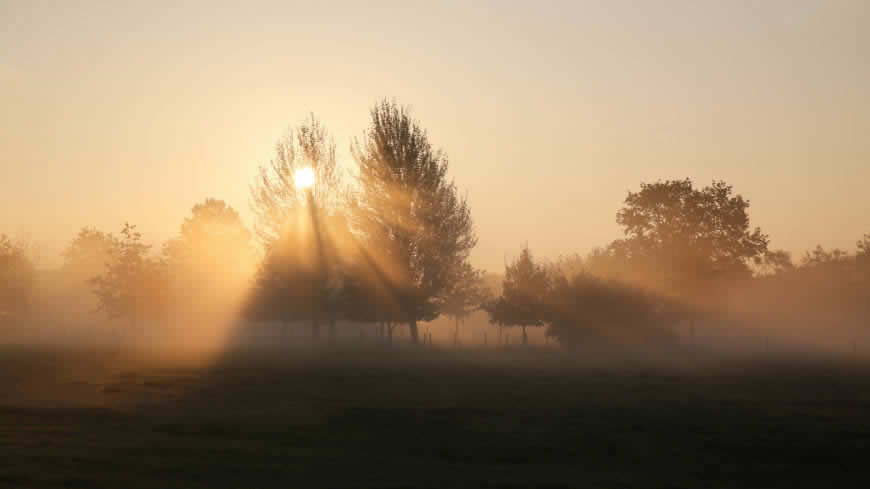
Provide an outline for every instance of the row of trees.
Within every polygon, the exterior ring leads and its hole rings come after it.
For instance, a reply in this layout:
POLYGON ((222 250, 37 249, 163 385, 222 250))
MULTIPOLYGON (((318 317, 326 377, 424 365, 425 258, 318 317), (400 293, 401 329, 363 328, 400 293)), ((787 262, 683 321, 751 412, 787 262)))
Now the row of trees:
POLYGON ((207 199, 192 208, 190 217, 186 217, 177 236, 164 243, 159 253, 154 253, 151 245, 144 242, 135 225, 125 223, 117 235, 88 227, 81 229, 64 251, 61 277, 73 287, 87 283, 96 299, 96 308, 112 319, 124 319, 133 326, 147 319, 163 319, 184 311, 208 317, 210 311, 226 309, 226 305, 234 301, 248 279, 255 257, 248 231, 235 210, 221 200, 207 199))
MULTIPOLYGON (((251 205, 256 218, 252 234, 243 224, 237 212, 222 201, 210 199, 195 205, 178 232, 156 254, 133 225, 125 224, 118 235, 84 227, 64 252, 64 272, 76 283, 89 283, 99 306, 110 318, 124 318, 133 324, 185 310, 207 319, 236 307, 251 319, 311 322, 313 337, 319 338, 322 323, 328 324, 331 339, 338 319, 379 323, 388 335, 398 324, 407 324, 413 342, 419 341, 417 324, 445 314, 454 320, 457 335, 461 320, 483 308, 494 325, 521 327, 524 344, 528 339, 527 328, 543 326, 564 345, 606 339, 666 337, 671 323, 711 316, 735 304, 752 302, 735 291, 776 302, 760 291, 790 291, 781 302, 811 293, 802 303, 819 302, 823 296, 842 310, 868 315, 868 280, 870 265, 870 235, 864 237, 855 253, 818 248, 806 255, 798 267, 784 251, 770 250, 768 236, 749 225, 749 202, 722 181, 698 189, 690 179, 642 183, 638 192, 630 192, 615 217, 625 236, 583 257, 574 254, 547 265, 536 262, 527 246, 506 268, 499 293, 493 298, 481 272, 467 260, 477 241, 468 203, 448 177, 448 158, 431 144, 424 129, 405 107, 383 100, 372 107, 368 130, 350 145, 357 172, 352 177, 337 164, 335 140, 313 114, 278 143, 274 159, 261 168, 251 189, 251 205), (813 283, 829 284, 821 293, 813 283)), ((0 236, 1 311, 18 314, 25 309, 35 272, 23 248, 0 236)))
MULTIPOLYGON (((447 154, 433 147, 425 130, 406 108, 386 100, 372 107, 370 125, 363 138, 354 141, 351 149, 359 174, 352 179, 336 164, 335 143, 322 123, 312 115, 278 144, 275 158, 261 170, 251 190, 251 205, 256 217, 253 234, 246 230, 237 213, 222 201, 210 199, 195 206, 177 234, 156 253, 132 224, 125 224, 118 235, 84 227, 64 252, 63 274, 74 283, 89 283, 99 308, 111 319, 124 319, 134 326, 146 319, 164 318, 182 309, 205 312, 228 297, 241 298, 238 283, 252 289, 243 308, 248 317, 283 321, 310 320, 315 338, 324 320, 332 327, 337 319, 381 322, 388 329, 407 323, 413 341, 419 341, 417 322, 430 320, 445 312, 459 321, 479 304, 481 273, 468 264, 468 256, 476 241, 470 207, 448 176, 447 154), (297 171, 305 169, 313 174, 313 187, 303 188, 297 180, 297 171)), ((3 238, 4 260, 30 263, 3 238)), ((3 274, 20 273, 32 278, 32 266, 23 272, 3 262, 3 274)), ((4 302, 20 303, 10 291, 3 290, 4 302)), ((5 284, 27 285, 26 279, 10 278, 5 284)))
POLYGON ((822 327, 831 327, 832 318, 847 319, 865 326, 870 320, 870 234, 862 237, 854 254, 840 250, 827 251, 819 247, 806 254, 798 267, 785 251, 768 249, 769 237, 749 225, 748 202, 723 181, 698 189, 687 179, 641 184, 640 192, 630 192, 616 217, 626 236, 592 252, 586 257, 568 256, 548 266, 536 263, 527 247, 522 250, 517 260, 506 266, 502 295, 484 306, 494 324, 521 327, 525 343, 527 327, 549 325, 548 334, 557 338, 563 346, 599 340, 626 342, 668 337, 672 325, 680 321, 736 315, 752 320, 787 314, 792 320, 812 318, 822 327))

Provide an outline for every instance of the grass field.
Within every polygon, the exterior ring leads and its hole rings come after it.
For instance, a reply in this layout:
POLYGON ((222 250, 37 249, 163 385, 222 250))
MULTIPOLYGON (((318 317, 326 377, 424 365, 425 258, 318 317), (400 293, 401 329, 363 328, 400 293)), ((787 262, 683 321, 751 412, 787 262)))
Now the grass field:
POLYGON ((857 363, 821 357, 801 362, 744 358, 691 360, 672 355, 669 362, 576 361, 553 351, 338 351, 268 350, 243 352, 206 359, 177 354, 149 355, 117 351, 29 349, 0 349, 0 488, 46 487, 165 488, 362 487, 818 488, 867 487, 870 482, 870 370, 857 363))

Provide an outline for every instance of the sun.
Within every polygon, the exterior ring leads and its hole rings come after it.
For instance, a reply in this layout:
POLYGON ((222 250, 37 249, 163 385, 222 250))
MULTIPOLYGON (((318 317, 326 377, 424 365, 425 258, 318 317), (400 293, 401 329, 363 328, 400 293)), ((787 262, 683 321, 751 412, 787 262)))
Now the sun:
POLYGON ((298 169, 295 173, 294 179, 296 186, 302 189, 306 189, 314 185, 315 180, 315 176, 313 170, 308 167, 298 169))

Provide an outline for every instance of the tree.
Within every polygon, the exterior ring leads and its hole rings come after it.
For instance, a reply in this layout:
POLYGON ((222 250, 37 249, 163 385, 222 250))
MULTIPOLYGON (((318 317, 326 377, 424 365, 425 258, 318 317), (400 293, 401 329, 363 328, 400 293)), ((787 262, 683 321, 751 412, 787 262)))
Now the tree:
POLYGON ((858 267, 865 272, 865 281, 870 283, 870 234, 865 234, 857 243, 856 259, 858 267))
POLYGON ((29 308, 35 276, 35 267, 28 257, 24 246, 14 243, 4 234, 0 234, 0 321, 25 314, 29 308))
POLYGON ((136 226, 125 223, 111 253, 113 260, 105 265, 104 272, 91 280, 93 291, 99 302, 100 309, 110 318, 126 318, 133 326, 141 319, 158 316, 165 307, 166 281, 165 270, 161 263, 147 256, 151 246, 142 243, 141 234, 136 230, 136 226))
MULTIPOLYGON (((336 319, 350 315, 346 308, 356 299, 348 297, 349 291, 348 284, 355 276, 356 261, 353 252, 353 240, 345 217, 339 213, 328 215, 302 208, 295 210, 291 219, 295 224, 288 225, 278 241, 270 248, 257 274, 256 287, 250 310, 257 318, 281 320, 286 324, 290 320, 310 319, 312 323, 312 338, 319 339, 319 326, 322 319, 329 320, 329 341, 333 342, 336 319)), ((353 281, 355 294, 359 289, 360 282, 353 281)))
POLYGON ((464 320, 468 315, 481 308, 483 304, 487 301, 488 293, 483 280, 483 272, 476 269, 467 262, 461 262, 451 273, 449 283, 442 295, 441 312, 455 320, 454 344, 458 344, 459 326, 460 320, 464 320))
POLYGON ((836 248, 829 251, 824 249, 821 245, 817 245, 812 251, 807 251, 802 259, 801 265, 805 267, 810 267, 828 264, 841 263, 848 261, 850 258, 849 253, 843 250, 836 248))
POLYGON ((574 274, 560 273, 554 277, 551 292, 547 300, 548 336, 556 337, 562 347, 574 347, 583 344, 597 344, 622 345, 636 343, 640 340, 645 342, 654 337, 661 338, 667 337, 665 325, 672 310, 671 305, 662 298, 639 287, 624 284, 612 279, 595 276, 584 270, 574 274))
POLYGON ((113 254, 118 244, 117 238, 110 233, 105 233, 92 227, 83 227, 62 253, 63 260, 63 270, 77 280, 86 281, 101 273, 105 267, 113 258, 113 254))
POLYGON ((237 212, 223 201, 209 198, 191 208, 191 216, 184 219, 178 235, 165 243, 162 252, 163 258, 168 268, 169 280, 174 290, 173 298, 184 302, 175 304, 178 313, 182 308, 201 319, 206 318, 211 321, 223 316, 239 305, 238 301, 247 287, 254 264, 255 258, 251 243, 251 234, 241 220, 237 212))
POLYGON ((747 210, 750 202, 739 195, 733 195, 733 188, 720 180, 699 190, 693 187, 691 179, 661 181, 649 184, 642 183, 640 192, 629 192, 624 207, 617 213, 617 223, 624 227, 625 239, 614 242, 611 247, 616 254, 630 263, 635 272, 647 275, 641 279, 653 284, 656 288, 671 294, 690 295, 712 292, 711 287, 720 281, 751 276, 750 264, 761 262, 767 250, 768 237, 757 228, 750 230, 747 210))
POLYGON ((865 234, 862 239, 857 242, 857 255, 866 257, 870 255, 870 234, 865 234))
POLYGON ((352 153, 359 167, 359 184, 360 192, 354 217, 355 231, 362 236, 368 249, 389 282, 391 291, 400 307, 401 321, 408 323, 413 343, 418 343, 417 321, 431 320, 438 316, 438 300, 448 283, 450 271, 467 258, 476 241, 470 210, 466 198, 459 196, 455 184, 447 178, 448 160, 444 153, 433 148, 424 129, 409 113, 408 109, 393 102, 381 101, 371 111, 371 124, 362 142, 357 141, 352 147, 352 153))
POLYGON ((786 272, 793 271, 795 267, 790 253, 784 250, 773 250, 765 252, 761 260, 756 266, 756 275, 763 276, 775 275, 786 272))
POLYGON ((237 212, 223 201, 210 198, 193 206, 191 210, 191 216, 186 218, 181 226, 179 235, 164 243, 163 256, 175 275, 190 275, 200 280, 219 279, 225 282, 234 282, 240 278, 245 278, 247 269, 254 258, 250 244, 251 234, 241 220, 237 212))
MULTIPOLYGON (((328 260, 332 257, 325 249, 331 245, 323 240, 329 234, 321 227, 344 208, 347 193, 344 187, 342 174, 336 163, 334 142, 321 122, 313 114, 277 145, 276 156, 267 167, 261 167, 259 176, 251 191, 253 209, 256 216, 255 232, 265 249, 267 258, 261 270, 259 290, 264 293, 258 302, 270 297, 273 302, 286 299, 265 291, 262 286, 268 284, 276 290, 302 290, 300 280, 304 280, 308 288, 316 293, 310 296, 305 312, 312 320, 312 336, 319 339, 319 321, 328 311, 330 289, 327 285, 329 278, 328 271, 335 268, 335 263, 328 260), (304 168, 310 169, 314 177, 313 187, 306 189, 296 183, 296 172, 304 168), (288 281, 281 287, 276 281, 288 281)), ((281 313, 284 320, 299 316, 302 311, 275 304, 268 310, 281 313)), ((289 302, 299 301, 300 297, 285 297, 289 302)), ((258 307, 263 311, 265 306, 261 303, 258 307)))
POLYGON ((506 265, 502 295, 486 307, 490 317, 490 322, 502 326, 518 326, 522 328, 523 345, 528 343, 526 328, 543 326, 548 316, 547 299, 551 289, 551 278, 544 267, 534 261, 531 251, 526 245, 521 251, 520 255, 513 263, 506 265))

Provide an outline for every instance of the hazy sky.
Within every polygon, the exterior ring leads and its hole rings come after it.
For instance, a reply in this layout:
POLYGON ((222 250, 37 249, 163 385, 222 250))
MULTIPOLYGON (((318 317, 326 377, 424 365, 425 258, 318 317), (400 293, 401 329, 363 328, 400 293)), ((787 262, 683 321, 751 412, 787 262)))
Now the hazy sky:
POLYGON ((85 224, 116 232, 125 220, 138 224, 147 239, 158 243, 175 232, 192 205, 208 196, 224 199, 251 221, 247 195, 258 165, 266 164, 281 133, 314 110, 331 130, 345 159, 350 138, 362 134, 372 102, 386 95, 411 106, 436 144, 448 152, 455 181, 468 192, 481 240, 473 260, 494 271, 525 242, 546 258, 603 245, 621 234, 613 219, 627 191, 648 180, 691 177, 701 184, 723 178, 751 201, 751 220, 772 236, 772 246, 800 252, 818 243, 849 248, 870 226, 870 1, 494 2, 420 3, 254 2, 14 2, 0 0, 0 232, 32 239, 43 248, 42 262, 55 264, 57 251, 85 224))

